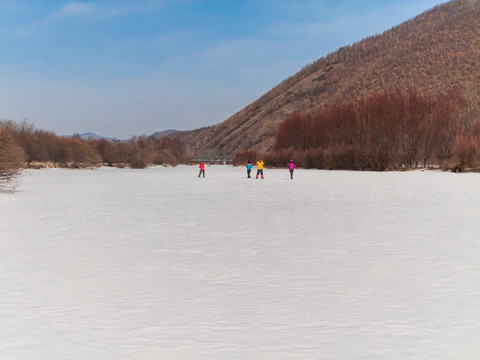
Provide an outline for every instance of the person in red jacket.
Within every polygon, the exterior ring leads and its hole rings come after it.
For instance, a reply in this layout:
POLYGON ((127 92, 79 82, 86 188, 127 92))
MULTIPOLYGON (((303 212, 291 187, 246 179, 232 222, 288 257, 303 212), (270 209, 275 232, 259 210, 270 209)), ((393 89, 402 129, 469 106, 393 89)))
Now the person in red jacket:
POLYGON ((198 177, 200 177, 203 173, 203 177, 205 177, 205 167, 203 163, 200 163, 199 168, 200 169, 198 177))

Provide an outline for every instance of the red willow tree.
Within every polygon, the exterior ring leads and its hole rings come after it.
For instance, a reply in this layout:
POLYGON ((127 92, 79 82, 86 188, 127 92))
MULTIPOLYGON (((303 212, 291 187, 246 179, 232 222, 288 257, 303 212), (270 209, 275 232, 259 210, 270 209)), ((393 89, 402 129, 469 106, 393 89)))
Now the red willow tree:
POLYGON ((420 94, 415 91, 404 92, 396 91, 387 91, 344 104, 335 104, 324 111, 313 113, 298 113, 285 120, 278 128, 275 151, 264 156, 270 165, 282 166, 291 158, 295 158, 298 165, 311 168, 370 170, 392 170, 431 165, 437 165, 443 168, 458 166, 478 166, 480 142, 478 120, 465 117, 467 104, 457 87, 447 92, 434 94, 420 94))

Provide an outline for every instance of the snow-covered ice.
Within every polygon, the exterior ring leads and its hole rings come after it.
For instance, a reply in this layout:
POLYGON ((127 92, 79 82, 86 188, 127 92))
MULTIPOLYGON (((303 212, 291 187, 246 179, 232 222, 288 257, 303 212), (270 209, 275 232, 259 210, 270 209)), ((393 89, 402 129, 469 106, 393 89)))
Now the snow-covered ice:
POLYGON ((295 179, 290 181, 288 170, 265 169, 265 180, 247 179, 244 167, 216 166, 206 167, 206 178, 197 178, 197 167, 181 166, 175 168, 71 170, 52 169, 28 171, 14 194, 0 194, 0 360, 161 359, 477 359, 480 355, 480 175, 422 171, 380 173, 339 171, 295 170, 295 179))

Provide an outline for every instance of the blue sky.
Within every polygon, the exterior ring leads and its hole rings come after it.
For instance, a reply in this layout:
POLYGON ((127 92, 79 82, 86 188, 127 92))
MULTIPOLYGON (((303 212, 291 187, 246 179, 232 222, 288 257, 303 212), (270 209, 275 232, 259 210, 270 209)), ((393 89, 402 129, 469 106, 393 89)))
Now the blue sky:
POLYGON ((186 130, 215 124, 223 121, 308 64, 341 47, 382 32, 443 2, 439 0, 336 0, 222 0, 103 0, 81 1, 37 0, 0 0, 0 120, 9 119, 19 121, 26 119, 41 129, 52 131, 59 135, 91 131, 101 135, 122 138, 170 129, 186 130))

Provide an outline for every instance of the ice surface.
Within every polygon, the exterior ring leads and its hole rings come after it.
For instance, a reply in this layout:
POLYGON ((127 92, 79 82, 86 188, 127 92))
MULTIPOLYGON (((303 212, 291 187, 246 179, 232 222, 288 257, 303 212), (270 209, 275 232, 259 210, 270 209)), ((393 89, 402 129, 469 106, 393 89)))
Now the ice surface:
POLYGON ((295 170, 295 179, 290 181, 288 170, 265 169, 265 180, 247 179, 244 167, 214 166, 206 167, 206 178, 197 178, 197 167, 181 166, 175 168, 72 170, 47 169, 28 172, 14 194, 0 194, 0 358, 9 360, 100 359, 403 359, 477 359, 480 355, 480 213, 480 175, 421 171, 376 173, 339 171, 295 170))

